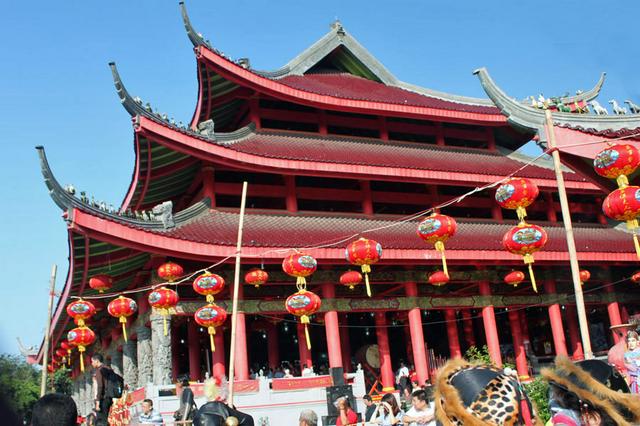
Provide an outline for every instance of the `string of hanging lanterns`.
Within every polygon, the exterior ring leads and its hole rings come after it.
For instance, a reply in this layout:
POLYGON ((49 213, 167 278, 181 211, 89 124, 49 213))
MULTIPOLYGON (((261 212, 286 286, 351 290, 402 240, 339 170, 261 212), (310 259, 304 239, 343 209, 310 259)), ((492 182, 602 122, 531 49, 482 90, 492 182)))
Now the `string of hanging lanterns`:
MULTIPOLYGON (((523 261, 528 267, 533 289, 538 292, 532 266, 534 262, 533 254, 544 247, 548 238, 544 229, 526 222, 526 208, 534 202, 539 192, 537 187, 532 181, 522 178, 512 178, 516 173, 536 162, 545 152, 501 180, 471 191, 436 207, 398 221, 395 226, 461 200, 473 193, 501 184, 496 192, 496 200, 503 208, 516 210, 519 223, 503 236, 503 246, 510 252, 523 256, 523 261)), ((632 234, 637 255, 640 259, 640 246, 636 232, 640 210, 640 187, 629 185, 628 176, 640 166, 640 152, 631 144, 609 146, 601 151, 594 160, 594 169, 599 175, 616 180, 618 188, 610 193, 603 203, 603 212, 612 219, 625 221, 632 234)), ((308 348, 311 348, 308 330, 309 319, 321 306, 321 299, 311 291, 306 290, 306 278, 316 271, 317 263, 312 256, 295 253, 284 259, 283 269, 286 273, 297 278, 296 284, 298 291, 289 297, 285 303, 288 312, 299 317, 305 328, 308 348)), ((79 326, 70 331, 56 352, 56 364, 69 362, 73 347, 77 347, 80 354, 81 371, 84 371, 83 353, 95 340, 95 334, 84 322, 95 313, 95 306, 83 299, 78 299, 67 306, 67 312, 79 326)), ((458 231, 454 218, 435 212, 418 224, 417 234, 426 242, 432 244, 441 255, 443 271, 436 271, 427 278, 430 284, 437 286, 446 284, 450 279, 446 261, 444 243, 458 231)), ((340 276, 340 283, 351 288, 360 283, 364 275, 368 297, 371 293, 368 275, 371 271, 371 265, 381 260, 382 246, 371 239, 361 238, 349 244, 345 252, 347 261, 362 268, 362 274, 356 271, 347 271, 340 276)), ((225 322, 227 312, 213 303, 213 293, 199 293, 206 296, 208 304, 197 310, 193 317, 199 325, 209 328, 212 350, 215 350, 213 339, 216 327, 225 322)), ((165 336, 167 332, 166 320, 179 301, 178 293, 164 286, 158 288, 154 285, 149 296, 150 306, 164 317, 165 336)), ((107 312, 121 321, 125 342, 127 338, 126 326, 127 318, 137 311, 136 302, 121 295, 109 303, 107 312)), ((158 267, 158 276, 171 284, 184 274, 183 267, 173 262, 168 262, 158 267)), ((105 273, 90 277, 89 286, 101 294, 113 287, 113 278, 105 273)), ((269 280, 267 272, 259 268, 254 268, 245 275, 245 283, 258 288, 269 280)), ((525 279, 521 271, 514 271, 503 278, 505 283, 516 286, 525 279)), ((582 270, 579 275, 582 284, 590 279, 590 271, 582 270)), ((640 273, 636 273, 630 280, 640 283, 640 273)), ((605 142, 597 141, 579 145, 584 145, 605 142)), ((137 289, 129 292, 139 292, 145 289, 137 289)), ((203 270, 219 265, 222 261, 203 270)))
POLYGON ((640 164, 640 153, 635 146, 628 144, 616 144, 601 150, 594 159, 594 169, 598 175, 616 180, 618 188, 610 193, 605 199, 602 206, 604 214, 612 219, 626 222, 627 227, 632 233, 636 254, 640 259, 640 245, 636 231, 638 227, 638 216, 640 216, 640 186, 629 186, 628 175, 634 173, 640 164))
POLYGON ((206 297, 207 304, 197 309, 194 315, 194 319, 199 326, 206 327, 209 335, 211 352, 215 352, 214 336, 216 333, 216 327, 220 327, 226 321, 227 313, 224 309, 214 303, 214 296, 220 293, 225 288, 225 280, 219 275, 207 272, 197 277, 193 282, 192 286, 195 292, 206 297))
POLYGON ((537 186, 533 182, 528 179, 522 178, 513 178, 508 180, 498 187, 495 194, 496 202, 502 207, 508 209, 515 210, 519 221, 517 225, 509 230, 503 237, 503 245, 506 250, 514 254, 522 256, 524 263, 528 266, 529 274, 533 290, 537 293, 537 287, 535 277, 532 266, 534 262, 533 253, 537 252, 545 246, 548 239, 546 231, 540 226, 527 223, 525 219, 527 215, 526 208, 534 202, 539 193, 537 186))

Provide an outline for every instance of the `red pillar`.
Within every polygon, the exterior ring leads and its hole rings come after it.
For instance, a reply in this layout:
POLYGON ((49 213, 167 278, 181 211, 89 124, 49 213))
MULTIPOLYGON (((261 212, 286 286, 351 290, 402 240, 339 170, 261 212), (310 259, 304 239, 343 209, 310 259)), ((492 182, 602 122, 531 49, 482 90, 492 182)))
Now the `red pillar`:
POLYGON ((295 180, 295 176, 291 175, 285 175, 284 177, 286 192, 286 208, 288 212, 297 212, 298 210, 297 201, 295 180))
POLYGON ((474 333, 473 322, 471 313, 470 309, 462 309, 463 328, 464 336, 466 342, 469 347, 473 346, 477 346, 474 333))
MULTIPOLYGON (((408 311, 408 319, 411 338, 411 345, 413 356, 413 361, 419 385, 424 385, 429 378, 428 365, 426 351, 426 347, 423 330, 420 308, 416 307, 408 311)), ((417 297, 418 293, 417 284, 414 282, 408 282, 405 286, 407 297, 417 297)))
MULTIPOLYGON (((405 347, 410 348, 408 347, 412 347, 411 331, 408 321, 403 327, 404 334, 405 347)), ((407 358, 410 364, 415 365, 414 359, 413 352, 412 350, 408 350, 407 353, 407 358)))
POLYGON ((278 334, 278 330, 275 324, 269 323, 268 327, 266 331, 267 336, 268 356, 268 367, 274 369, 278 366, 280 362, 279 355, 278 334))
POLYGON ((524 345, 530 345, 531 339, 530 341, 530 337, 528 325, 526 314, 526 309, 518 310, 519 314, 520 324, 523 341, 524 345))
POLYGON ((444 314, 446 325, 449 345, 450 353, 450 358, 461 358, 461 352, 458 333, 457 322, 456 314, 454 309, 445 309, 444 314))
POLYGON ((345 372, 351 372, 351 351, 349 334, 349 330, 347 326, 348 322, 347 314, 341 314, 339 319, 341 324, 344 326, 340 328, 340 340, 342 355, 342 364, 345 372))
POLYGON ((203 197, 209 197, 211 201, 211 207, 214 208, 216 207, 215 191, 215 181, 214 168, 211 166, 206 166, 202 168, 202 173, 203 197))
POLYGON ((304 325, 300 323, 297 323, 297 334, 301 369, 305 366, 312 367, 313 363, 311 353, 307 346, 305 334, 304 325))
MULTIPOLYGON (((234 365, 235 373, 235 380, 249 380, 248 356, 247 349, 245 312, 238 311, 237 316, 235 350, 235 361, 234 365)), ((243 295, 243 287, 239 283, 238 294, 239 299, 242 299, 243 295)))
POLYGON ((201 362, 200 339, 198 325, 191 318, 188 322, 188 331, 189 365, 189 375, 191 380, 199 381, 201 378, 201 362))
POLYGON ((360 186, 362 194, 362 206, 363 214, 368 215, 373 215, 374 209, 373 211, 373 206, 372 193, 369 181, 360 181, 360 186))
POLYGON ((216 334, 214 337, 215 350, 212 354, 212 376, 215 378, 221 379, 225 377, 226 373, 225 362, 225 346, 224 335, 223 330, 217 330, 216 334))
MULTIPOLYGON (((502 361, 498 333, 495 318, 494 307, 490 305, 482 308, 482 314, 487 344, 490 356, 493 363, 500 368, 502 367, 502 361)), ((491 291, 489 282, 485 281, 481 281, 479 284, 479 291, 482 296, 491 296, 491 291)))
MULTIPOLYGON (((613 296, 614 290, 613 286, 607 285, 605 288, 605 292, 609 294, 612 301, 607 304, 608 316, 609 316, 610 326, 614 326, 622 324, 621 316, 618 302, 613 300, 613 296)), ((618 333, 612 331, 614 343, 618 343, 620 337, 618 333)))
MULTIPOLYGON (((338 321, 338 313, 335 311, 327 311, 324 315, 326 336, 327 340, 327 347, 329 363, 329 368, 337 368, 342 367, 342 354, 340 342, 340 333, 338 321)), ((322 291, 324 299, 335 299, 335 287, 333 283, 329 282, 325 282, 322 286, 322 291)))
POLYGON ((566 305, 566 316, 568 328, 570 342, 571 352, 571 358, 575 361, 583 360, 584 356, 577 318, 576 306, 572 305, 566 305))
POLYGON ((509 310, 508 315, 511 329, 517 372, 520 380, 529 380, 527 359, 521 331, 519 311, 509 310))
POLYGON ((395 390, 395 379, 391 361, 390 347, 389 342, 386 316, 386 312, 376 312, 375 317, 376 331, 380 360, 381 379, 383 388, 383 392, 389 392, 395 390))
MULTIPOLYGON (((561 355, 568 356, 568 352, 566 346, 565 336, 562 321, 561 310, 558 303, 554 303, 548 307, 549 314, 556 355, 561 355)), ((544 284, 546 294, 556 294, 556 286, 554 280, 546 280, 544 284)))

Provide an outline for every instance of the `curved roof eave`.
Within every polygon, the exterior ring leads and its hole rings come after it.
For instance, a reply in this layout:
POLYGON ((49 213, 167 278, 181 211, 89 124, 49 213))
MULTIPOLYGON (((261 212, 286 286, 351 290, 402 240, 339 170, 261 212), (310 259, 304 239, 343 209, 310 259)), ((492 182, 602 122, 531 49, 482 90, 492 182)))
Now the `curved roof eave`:
MULTIPOLYGON (((545 117, 545 111, 521 103, 510 97, 493 81, 486 68, 479 68, 473 72, 479 79, 483 88, 489 97, 507 118, 511 124, 531 130, 537 131, 542 139, 547 139, 544 131, 545 117)), ((617 115, 599 115, 567 113, 553 111, 553 123, 563 126, 587 128, 598 130, 618 130, 628 128, 640 128, 640 115, 621 116, 617 115)))
POLYGON ((278 98, 318 108, 328 108, 351 112, 364 112, 418 118, 439 119, 444 121, 491 125, 503 125, 505 118, 497 112, 487 114, 429 107, 387 103, 372 101, 343 98, 304 91, 261 76, 252 71, 245 68, 209 49, 203 45, 196 47, 196 54, 199 60, 205 60, 211 66, 223 77, 238 84, 278 98))
MULTIPOLYGON (((118 245, 158 254, 189 258, 201 261, 213 261, 234 255, 235 245, 222 245, 185 240, 157 233, 134 228, 112 220, 103 220, 89 213, 79 211, 74 213, 73 229, 78 229, 99 240, 118 245)), ((514 255, 502 250, 448 250, 447 255, 453 261, 458 260, 479 259, 489 261, 498 261, 511 262, 518 259, 514 255)), ((245 246, 242 250, 243 257, 271 261, 279 261, 288 249, 281 247, 259 247, 245 246)), ((582 252, 578 254, 582 260, 597 261, 616 261, 631 262, 638 261, 634 252, 609 253, 593 251, 595 252, 582 252)), ((420 249, 399 249, 385 249, 385 260, 406 261, 424 261, 425 255, 430 250, 420 249)), ((313 249, 314 258, 344 262, 344 248, 329 248, 313 249)), ((536 254, 536 262, 552 262, 568 260, 568 253, 563 251, 541 251, 536 254)))
MULTIPOLYGON (((198 134, 190 130, 179 129, 140 115, 135 122, 136 131, 174 150, 208 161, 245 169, 254 169, 257 165, 264 170, 279 173, 305 172, 311 175, 331 175, 339 174, 343 177, 393 179, 402 176, 409 181, 426 182, 455 180, 462 183, 475 184, 479 182, 491 183, 500 180, 504 176, 435 171, 419 169, 399 169, 394 167, 371 165, 355 165, 339 163, 320 163, 313 161, 297 159, 274 158, 232 150, 228 145, 240 141, 253 134, 254 129, 250 127, 242 128, 235 132, 215 135, 213 139, 198 134)), ((567 187, 585 190, 598 190, 592 183, 567 180, 567 187)), ((555 179, 532 178, 540 187, 555 188, 555 179)))
MULTIPOLYGON (((68 212, 74 209, 85 212, 100 218, 109 220, 113 220, 128 226, 149 230, 162 230, 167 228, 161 220, 154 219, 144 220, 130 217, 113 212, 108 211, 92 205, 86 201, 75 197, 74 193, 64 189, 59 183, 53 174, 47 159, 43 146, 37 146, 41 169, 45 183, 53 200, 63 211, 68 212)), ((175 226, 179 226, 198 216, 208 210, 211 205, 211 201, 208 197, 173 215, 175 226)), ((74 220, 70 216, 69 220, 74 220)))

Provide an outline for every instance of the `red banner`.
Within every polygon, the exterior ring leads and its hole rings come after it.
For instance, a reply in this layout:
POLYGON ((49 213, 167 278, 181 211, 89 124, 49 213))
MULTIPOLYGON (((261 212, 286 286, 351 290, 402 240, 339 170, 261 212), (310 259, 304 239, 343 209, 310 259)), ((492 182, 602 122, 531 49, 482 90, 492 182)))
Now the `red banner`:
MULTIPOLYGON (((247 380, 243 381, 234 381, 234 394, 255 393, 259 392, 259 380, 247 380)), ((199 397, 204 396, 204 383, 196 383, 190 385, 195 397, 199 397)))
POLYGON ((136 404, 144 400, 145 398, 145 388, 143 387, 138 389, 134 391, 129 393, 131 400, 131 404, 136 404))
POLYGON ((314 376, 316 377, 285 379, 272 379, 272 390, 275 391, 300 390, 312 388, 325 387, 332 386, 333 384, 331 376, 314 376))

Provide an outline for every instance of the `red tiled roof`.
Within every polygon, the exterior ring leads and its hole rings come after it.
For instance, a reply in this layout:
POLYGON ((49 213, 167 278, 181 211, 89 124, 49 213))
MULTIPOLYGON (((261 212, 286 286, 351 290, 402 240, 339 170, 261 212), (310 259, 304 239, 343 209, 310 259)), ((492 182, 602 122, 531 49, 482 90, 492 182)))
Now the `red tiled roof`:
MULTIPOLYGON (((328 137, 279 133, 261 132, 225 146, 240 152, 272 158, 358 165, 368 165, 406 169, 413 169, 504 176, 522 167, 524 163, 509 158, 499 153, 469 149, 420 145, 415 143, 383 142, 378 140, 358 139, 343 137, 328 137)), ((521 177, 555 179, 553 170, 531 165, 516 174, 521 177)), ((575 173, 565 173, 565 179, 586 183, 586 179, 575 173)))
MULTIPOLYGON (((390 225, 392 221, 354 218, 301 215, 263 214, 246 214, 244 224, 244 245, 254 247, 307 247, 340 240, 353 234, 366 230, 390 225)), ((236 242, 239 214, 210 210, 208 212, 177 228, 161 233, 170 237, 190 241, 210 244, 235 246, 236 242)), ((487 221, 458 221, 458 233, 445 244, 448 250, 482 250, 503 251, 502 237, 515 223, 500 224, 487 221)), ((584 226, 576 225, 574 231, 578 251, 615 253, 634 252, 631 235, 611 228, 597 225, 584 226)), ((423 249, 430 248, 416 235, 417 221, 396 225, 382 230, 366 233, 367 237, 375 239, 386 249, 423 249)), ((544 251, 567 252, 563 227, 544 224, 550 238, 544 251)), ((346 243, 340 243, 338 247, 346 246, 346 243)))
POLYGON ((468 112, 499 115, 499 110, 495 106, 477 105, 466 104, 432 97, 396 87, 390 86, 346 73, 335 73, 331 74, 322 74, 290 75, 276 81, 294 88, 313 93, 347 99, 380 102, 394 104, 407 105, 468 112))

